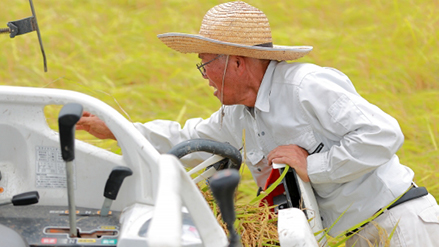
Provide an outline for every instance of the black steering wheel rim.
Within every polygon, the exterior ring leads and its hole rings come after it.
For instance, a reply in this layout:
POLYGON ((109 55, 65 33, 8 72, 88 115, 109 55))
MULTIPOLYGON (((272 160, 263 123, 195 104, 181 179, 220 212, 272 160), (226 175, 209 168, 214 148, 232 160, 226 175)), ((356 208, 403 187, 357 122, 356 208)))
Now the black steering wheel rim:
POLYGON ((221 156, 225 158, 229 159, 229 164, 227 168, 231 168, 239 170, 242 162, 242 158, 241 154, 237 148, 228 143, 224 142, 220 142, 212 140, 206 139, 198 138, 181 142, 168 151, 168 153, 173 155, 180 159, 181 158, 188 154, 202 151, 221 156))

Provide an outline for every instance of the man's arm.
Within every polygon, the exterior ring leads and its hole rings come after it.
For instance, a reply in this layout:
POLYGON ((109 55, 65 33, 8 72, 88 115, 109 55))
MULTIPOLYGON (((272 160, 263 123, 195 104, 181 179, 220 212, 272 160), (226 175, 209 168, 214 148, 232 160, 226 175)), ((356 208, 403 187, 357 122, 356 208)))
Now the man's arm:
POLYGON ((89 112, 83 111, 83 115, 76 125, 76 130, 84 130, 88 132, 92 135, 100 139, 110 139, 117 140, 111 131, 103 121, 96 116, 92 114, 89 112))
POLYGON ((309 177, 312 182, 321 183, 333 182, 342 183, 354 180, 389 162, 403 143, 403 135, 397 121, 374 105, 369 103, 357 93, 348 78, 339 71, 332 69, 324 69, 305 77, 300 86, 300 100, 304 113, 317 133, 321 134, 331 142, 336 142, 328 151, 310 155, 307 159, 309 177))

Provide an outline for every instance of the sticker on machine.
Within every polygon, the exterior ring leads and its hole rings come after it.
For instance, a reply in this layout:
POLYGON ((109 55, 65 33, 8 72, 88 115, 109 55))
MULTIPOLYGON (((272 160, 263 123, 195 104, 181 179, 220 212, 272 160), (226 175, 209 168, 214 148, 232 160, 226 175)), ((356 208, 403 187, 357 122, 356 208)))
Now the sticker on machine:
MULTIPOLYGON (((40 146, 36 146, 36 172, 35 176, 36 180, 36 188, 67 188, 66 173, 66 163, 62 158, 61 151, 59 147, 40 146)), ((74 179, 74 185, 76 189, 76 179, 74 179)))

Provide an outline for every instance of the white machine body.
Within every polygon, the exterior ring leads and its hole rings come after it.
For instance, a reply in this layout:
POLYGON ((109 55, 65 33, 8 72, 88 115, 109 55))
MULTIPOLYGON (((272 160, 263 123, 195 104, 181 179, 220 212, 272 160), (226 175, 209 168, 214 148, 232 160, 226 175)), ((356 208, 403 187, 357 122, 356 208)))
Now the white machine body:
MULTIPOLYGON (((88 111, 102 119, 114 134, 124 155, 119 155, 78 140, 75 143, 75 157, 74 161, 76 206, 82 208, 100 209, 104 199, 103 194, 105 183, 113 167, 118 166, 128 166, 133 171, 133 175, 126 179, 122 185, 117 198, 112 205, 111 210, 120 212, 120 226, 116 227, 117 233, 113 242, 105 242, 122 247, 153 246, 227 246, 227 238, 208 205, 176 157, 168 155, 160 155, 153 147, 135 128, 131 123, 115 110, 101 101, 81 93, 63 90, 22 87, 0 86, 0 171, 2 175, 0 181, 0 200, 10 198, 14 195, 28 191, 38 191, 40 196, 38 206, 55 207, 59 206, 67 208, 67 191, 65 181, 65 164, 60 155, 59 133, 48 127, 43 108, 49 105, 63 105, 69 103, 79 103, 88 111), (184 237, 185 226, 182 222, 183 209, 187 211, 196 228, 190 231, 198 240, 184 237), (138 232, 148 224, 148 231, 155 234, 142 234, 138 232)), ((69 239, 70 243, 104 246, 102 241, 73 241, 69 239)), ((0 207, 0 218, 4 210, 0 207)), ((52 238, 53 242, 62 240, 52 238)), ((47 240, 43 237, 40 244, 47 240)), ((30 210, 34 205, 27 206, 30 210)))
MULTIPOLYGON (((81 244, 85 246, 116 246, 123 247, 158 246, 228 246, 227 236, 218 223, 207 203, 179 160, 171 155, 161 155, 138 131, 130 122, 114 109, 101 101, 81 93, 65 90, 22 87, 0 86, 0 201, 27 191, 38 191, 40 196, 39 204, 27 206, 26 211, 14 212, 15 208, 0 207, 0 224, 11 223, 11 216, 27 225, 36 223, 28 219, 44 215, 53 220, 47 225, 42 224, 39 235, 29 242, 36 242, 31 246, 77 246, 81 244), (79 229, 89 237, 73 239, 59 231, 69 226, 65 222, 65 209, 67 209, 67 197, 65 164, 61 156, 58 132, 51 129, 47 124, 44 108, 49 105, 64 105, 68 103, 79 103, 86 110, 97 116, 104 121, 116 137, 123 154, 119 155, 78 140, 75 140, 74 179, 76 206, 80 210, 85 210, 77 220, 79 229), (125 179, 116 199, 111 205, 111 209, 114 213, 113 219, 117 224, 98 221, 108 219, 99 216, 99 210, 104 200, 103 194, 105 183, 112 169, 117 166, 126 166, 132 170, 133 175, 125 179), (97 225, 89 229, 81 229, 81 222, 92 219, 97 225), (104 233, 109 230, 114 235, 108 236, 93 235, 94 232, 104 233), (31 212, 27 217, 23 212, 31 212)), ((283 246, 313 246, 317 243, 312 233, 322 229, 317 205, 311 187, 302 182, 300 185, 308 216, 311 216, 311 229, 302 211, 293 209, 279 210, 279 227, 280 241, 283 246)), ((208 165, 203 162, 198 170, 204 169, 208 165)), ((212 161, 218 161, 219 157, 213 156, 212 161)))

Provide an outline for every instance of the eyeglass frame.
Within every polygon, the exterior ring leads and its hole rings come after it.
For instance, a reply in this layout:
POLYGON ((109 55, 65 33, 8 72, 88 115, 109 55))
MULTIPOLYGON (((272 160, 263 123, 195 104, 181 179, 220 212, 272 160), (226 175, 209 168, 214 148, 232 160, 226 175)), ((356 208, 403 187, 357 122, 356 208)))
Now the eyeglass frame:
POLYGON ((197 69, 198 69, 204 78, 206 75, 206 69, 203 67, 210 63, 216 60, 222 56, 224 55, 222 54, 220 54, 213 59, 205 63, 203 63, 201 62, 196 64, 197 69))

